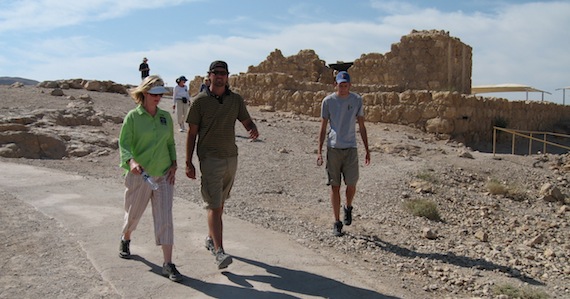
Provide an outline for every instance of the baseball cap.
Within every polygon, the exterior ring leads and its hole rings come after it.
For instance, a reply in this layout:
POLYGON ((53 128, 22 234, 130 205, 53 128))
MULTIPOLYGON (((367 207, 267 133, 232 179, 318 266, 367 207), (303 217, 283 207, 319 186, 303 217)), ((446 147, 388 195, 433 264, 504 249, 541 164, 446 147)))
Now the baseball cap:
POLYGON ((155 86, 148 90, 147 92, 150 94, 163 94, 168 93, 168 90, 163 86, 162 86, 158 85, 160 86, 155 86))
POLYGON ((222 68, 229 72, 227 63, 223 61, 219 60, 216 60, 210 64, 209 71, 212 71, 217 68, 222 68))
POLYGON ((340 71, 336 76, 336 83, 340 83, 345 82, 350 83, 350 75, 345 71, 340 71))
POLYGON ((187 82, 188 81, 185 76, 180 76, 180 77, 176 79, 176 81, 177 83, 183 81, 187 82))

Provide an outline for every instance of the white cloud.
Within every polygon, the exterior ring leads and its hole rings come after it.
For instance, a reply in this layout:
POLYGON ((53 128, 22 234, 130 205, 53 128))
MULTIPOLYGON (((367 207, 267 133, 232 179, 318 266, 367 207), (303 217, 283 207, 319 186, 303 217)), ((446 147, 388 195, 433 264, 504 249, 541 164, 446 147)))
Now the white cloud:
POLYGON ((128 14, 136 10, 167 6, 175 6, 187 2, 196 2, 201 0, 146 0, 142 1, 134 0, 85 0, 81 1, 65 0, 7 0, 0 2, 0 32, 16 31, 20 32, 28 30, 41 31, 46 31, 50 29, 64 27, 91 21, 97 21, 120 17, 128 14))

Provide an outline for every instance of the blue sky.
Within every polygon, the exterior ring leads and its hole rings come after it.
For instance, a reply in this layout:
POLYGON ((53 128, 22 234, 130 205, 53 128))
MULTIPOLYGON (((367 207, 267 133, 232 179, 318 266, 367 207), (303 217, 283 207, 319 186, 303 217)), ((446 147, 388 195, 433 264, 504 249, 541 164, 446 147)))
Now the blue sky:
MULTIPOLYGON (((563 92, 557 88, 570 87, 570 1, 482 0, 408 0, 396 1, 282 0, 143 0, 0 0, 0 76, 17 76, 41 81, 76 78, 110 80, 124 84, 138 84, 140 80, 139 65, 143 57, 148 57, 151 73, 161 75, 170 87, 175 84, 175 78, 181 75, 191 78, 197 75, 204 75, 210 62, 217 59, 227 60, 231 73, 246 72, 249 65, 257 65, 276 49, 280 49, 286 57, 305 49, 313 49, 325 62, 353 61, 366 53, 385 53, 403 36, 414 30, 445 30, 473 48, 472 85, 515 83, 527 85, 553 93, 543 95, 546 101, 562 103, 563 92)), ((514 100, 525 100, 526 93, 504 93, 495 95, 514 100)), ((529 93, 529 99, 541 100, 541 93, 529 93)), ((570 104, 570 90, 566 90, 566 103, 570 104)))

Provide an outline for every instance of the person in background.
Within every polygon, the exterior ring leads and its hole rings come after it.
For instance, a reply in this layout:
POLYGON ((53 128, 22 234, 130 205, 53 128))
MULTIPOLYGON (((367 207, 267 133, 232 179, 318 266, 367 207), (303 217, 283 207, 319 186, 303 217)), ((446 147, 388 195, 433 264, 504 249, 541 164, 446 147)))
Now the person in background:
POLYGON ((204 78, 204 79, 202 84, 201 84, 199 92, 202 92, 208 89, 209 89, 209 87, 211 83, 210 79, 211 78, 208 77, 204 78))
POLYGON ((143 80, 147 77, 149 76, 150 69, 148 63, 147 64, 148 60, 146 57, 144 57, 142 62, 139 66, 139 70, 141 73, 141 79, 143 80))
POLYGON ((186 116, 188 111, 189 103, 189 98, 188 87, 184 84, 186 84, 187 80, 185 76, 181 76, 175 80, 177 84, 173 90, 173 109, 176 113, 177 121, 179 125, 179 132, 185 132, 185 124, 186 116))
POLYGON ((225 201, 229 198, 236 174, 238 161, 238 150, 235 140, 235 124, 236 120, 240 121, 245 129, 249 132, 249 137, 253 140, 257 139, 259 135, 258 131, 248 112, 243 98, 228 88, 228 64, 223 61, 214 61, 209 66, 208 77, 211 81, 209 88, 195 96, 190 107, 187 119, 189 125, 186 148, 186 176, 191 179, 196 179, 196 170, 192 158, 196 147, 199 161, 201 174, 201 192, 207 211, 208 235, 205 242, 207 249, 215 255, 215 261, 219 269, 227 268, 232 262, 232 257, 225 253, 223 245, 223 223, 222 219, 225 201))
POLYGON ((325 97, 322 102, 321 109, 321 123, 318 141, 317 162, 318 167, 323 164, 322 149, 326 136, 327 142, 327 158, 326 169, 328 180, 326 184, 332 186, 330 195, 335 222, 333 228, 333 233, 336 237, 342 235, 343 224, 340 220, 340 210, 341 200, 340 189, 342 176, 346 185, 346 204, 343 208, 344 212, 344 224, 348 226, 352 224, 352 204, 356 191, 356 185, 359 178, 359 170, 355 124, 358 123, 360 133, 365 149, 365 165, 370 165, 370 154, 367 133, 364 120, 363 102, 361 96, 350 91, 350 75, 345 71, 340 71, 335 78, 335 92, 325 97), (330 122, 330 129, 327 135, 327 127, 330 122))
POLYGON ((163 94, 167 93, 163 80, 158 76, 147 76, 139 86, 130 91, 130 95, 138 106, 128 112, 124 119, 119 138, 120 160, 120 166, 126 170, 125 182, 126 190, 124 194, 124 221, 120 243, 119 256, 127 259, 131 257, 130 249, 131 235, 136 228, 150 200, 152 205, 155 241, 157 245, 162 247, 163 257, 163 263, 162 274, 173 281, 179 281, 183 278, 172 262, 173 240, 173 195, 177 162, 172 120, 170 113, 158 107, 163 94), (147 180, 152 180, 159 186, 154 188, 147 180))

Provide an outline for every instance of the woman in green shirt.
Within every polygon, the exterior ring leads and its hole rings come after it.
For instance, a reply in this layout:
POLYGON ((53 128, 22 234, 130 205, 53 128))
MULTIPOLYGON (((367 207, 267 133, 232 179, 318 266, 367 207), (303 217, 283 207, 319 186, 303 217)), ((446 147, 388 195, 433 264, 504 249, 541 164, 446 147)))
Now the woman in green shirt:
POLYGON ((129 258, 131 234, 136 228, 150 199, 152 206, 155 237, 156 244, 162 247, 164 260, 162 274, 174 281, 179 281, 183 278, 172 262, 173 236, 173 221, 172 212, 175 175, 177 167, 172 118, 168 112, 158 107, 163 94, 167 92, 162 79, 158 76, 153 75, 145 78, 142 83, 131 91, 131 96, 137 105, 134 109, 128 112, 123 122, 119 138, 121 166, 126 171, 125 184, 126 188, 124 200, 125 215, 119 254, 121 258, 129 258), (147 181, 152 180, 159 186, 153 186, 147 181))

